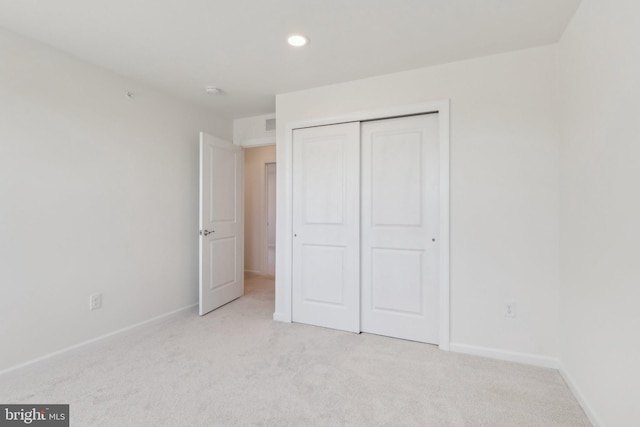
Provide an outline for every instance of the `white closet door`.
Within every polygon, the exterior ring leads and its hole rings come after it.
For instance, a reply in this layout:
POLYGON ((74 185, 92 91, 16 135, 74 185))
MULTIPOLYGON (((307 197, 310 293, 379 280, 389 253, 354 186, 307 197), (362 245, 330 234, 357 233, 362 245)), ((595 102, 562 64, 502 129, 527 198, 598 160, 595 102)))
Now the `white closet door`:
POLYGON ((361 329, 365 332, 436 344, 438 343, 438 279, 439 187, 438 114, 425 115, 367 122, 362 123, 362 298, 361 329))
POLYGON ((293 136, 293 272, 292 312, 293 321, 355 332, 360 332, 360 292, 359 269, 360 263, 359 230, 360 224, 359 199, 360 183, 359 123, 342 124, 295 130, 293 136))

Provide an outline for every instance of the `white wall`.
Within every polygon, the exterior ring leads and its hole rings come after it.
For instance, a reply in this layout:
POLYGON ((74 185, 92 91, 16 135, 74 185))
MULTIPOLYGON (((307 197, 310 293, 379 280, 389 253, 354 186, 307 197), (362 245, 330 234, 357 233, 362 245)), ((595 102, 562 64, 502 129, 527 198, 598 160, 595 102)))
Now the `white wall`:
POLYGON ((244 149, 245 172, 245 186, 244 190, 245 204, 245 271, 264 275, 268 274, 268 267, 266 262, 267 252, 266 244, 267 240, 266 229, 266 164, 276 162, 276 149, 275 145, 260 147, 248 148, 244 149))
POLYGON ((290 267, 290 243, 286 237, 290 231, 291 215, 285 208, 286 198, 290 196, 291 177, 287 175, 286 165, 291 153, 286 152, 285 131, 287 123, 397 105, 451 99, 451 332, 452 348, 462 351, 487 351, 497 357, 509 356, 504 351, 520 353, 534 363, 553 365, 559 353, 557 325, 558 317, 558 138, 556 91, 556 46, 547 46, 533 49, 388 75, 276 96, 278 179, 277 297, 275 318, 286 319, 290 310, 284 298, 284 274, 290 267), (503 314, 504 300, 516 300, 517 319, 507 319, 503 314))
POLYGON ((266 131, 265 128, 266 120, 275 118, 275 114, 269 114, 265 115, 237 119, 233 121, 233 140, 234 144, 246 147, 269 145, 275 144, 275 131, 266 131))
POLYGON ((637 306, 640 301, 640 128, 640 27, 638 23, 640 3, 632 0, 584 0, 561 40, 559 52, 562 96, 561 193, 561 326, 561 355, 563 371, 597 426, 637 426, 640 415, 638 402, 640 377, 640 311, 637 306))
POLYGON ((0 370, 197 302, 198 186, 198 131, 204 130, 230 140, 232 124, 133 81, 88 64, 46 46, 0 30, 0 270, 0 370), (103 309, 88 311, 90 293, 103 293, 103 309), (137 93, 133 100, 124 96, 127 89, 137 93))

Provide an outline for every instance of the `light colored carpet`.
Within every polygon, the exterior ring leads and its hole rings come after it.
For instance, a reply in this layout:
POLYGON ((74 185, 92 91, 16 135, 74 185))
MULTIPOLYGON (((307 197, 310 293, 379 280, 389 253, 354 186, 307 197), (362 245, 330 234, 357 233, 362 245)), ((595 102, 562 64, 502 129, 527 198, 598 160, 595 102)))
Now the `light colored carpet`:
POLYGON ((273 281, 253 277, 246 281, 246 296, 201 318, 193 310, 4 375, 0 379, 0 403, 70 403, 71 425, 81 427, 106 426, 379 426, 586 426, 591 425, 557 371, 439 351, 435 346, 365 334, 359 335, 298 324, 285 324, 272 321, 273 303, 273 281))

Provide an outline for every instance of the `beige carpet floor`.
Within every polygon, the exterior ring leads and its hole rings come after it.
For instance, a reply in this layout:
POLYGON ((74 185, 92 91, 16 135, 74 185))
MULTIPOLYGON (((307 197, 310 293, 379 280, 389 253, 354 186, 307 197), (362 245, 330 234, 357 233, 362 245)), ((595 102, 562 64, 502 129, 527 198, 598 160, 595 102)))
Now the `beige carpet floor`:
POLYGON ((434 346, 367 334, 358 335, 299 324, 273 322, 273 281, 254 277, 247 280, 245 296, 201 318, 192 310, 0 376, 0 403, 70 403, 71 425, 81 427, 106 426, 509 426, 589 426, 589 422, 557 371, 441 351, 434 346))

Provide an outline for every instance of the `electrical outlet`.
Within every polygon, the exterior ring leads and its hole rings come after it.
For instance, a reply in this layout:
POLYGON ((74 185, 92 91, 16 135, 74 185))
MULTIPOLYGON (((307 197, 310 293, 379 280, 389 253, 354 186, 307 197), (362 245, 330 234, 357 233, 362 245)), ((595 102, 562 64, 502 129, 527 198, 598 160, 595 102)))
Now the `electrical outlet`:
POLYGON ((96 310, 101 308, 102 306, 102 295, 101 293, 97 293, 90 296, 90 310, 96 310))
POLYGON ((504 306, 504 316, 508 318, 515 318, 516 316, 516 305, 515 301, 505 301, 504 306))

